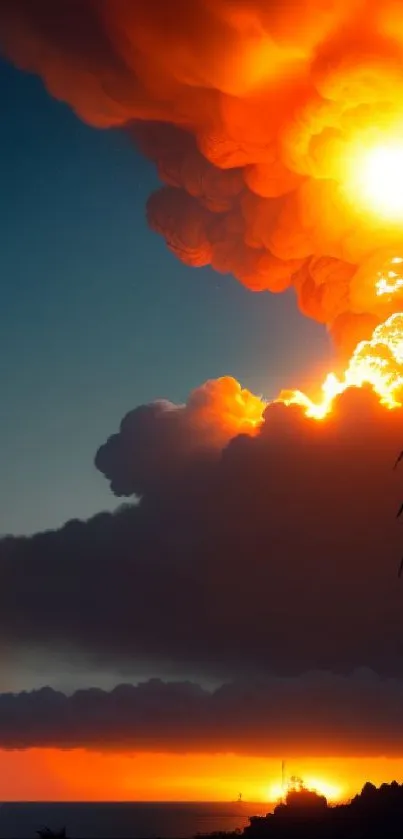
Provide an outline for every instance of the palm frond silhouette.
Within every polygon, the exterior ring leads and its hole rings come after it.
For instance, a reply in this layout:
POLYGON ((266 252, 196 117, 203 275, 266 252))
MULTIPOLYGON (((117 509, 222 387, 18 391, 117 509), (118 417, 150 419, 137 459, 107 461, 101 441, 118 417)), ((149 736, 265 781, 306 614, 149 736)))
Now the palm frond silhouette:
MULTIPOLYGON (((396 469, 401 460, 403 460, 403 450, 402 450, 396 460, 393 468, 396 469)), ((398 574, 398 578, 402 577, 403 569, 403 556, 402 558, 399 565, 398 574)), ((403 511, 403 502, 400 506, 398 511, 396 515, 396 518, 398 518, 402 515, 403 511)))
POLYGON ((392 468, 396 469, 398 465, 403 458, 403 449, 398 456, 394 464, 394 467, 392 468))

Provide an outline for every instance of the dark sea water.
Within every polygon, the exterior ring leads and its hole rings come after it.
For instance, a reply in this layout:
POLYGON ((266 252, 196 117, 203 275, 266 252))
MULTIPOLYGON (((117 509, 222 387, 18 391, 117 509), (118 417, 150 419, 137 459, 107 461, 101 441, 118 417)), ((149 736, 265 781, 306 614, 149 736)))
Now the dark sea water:
POLYGON ((244 827, 248 824, 250 815, 262 815, 271 809, 269 804, 231 803, 154 803, 131 802, 127 803, 56 803, 37 802, 33 803, 5 803, 0 806, 0 839, 29 839, 36 836, 36 831, 45 826, 55 830, 66 827, 67 836, 73 839, 153 839, 188 839, 199 833, 206 833, 219 830, 228 831, 244 827))

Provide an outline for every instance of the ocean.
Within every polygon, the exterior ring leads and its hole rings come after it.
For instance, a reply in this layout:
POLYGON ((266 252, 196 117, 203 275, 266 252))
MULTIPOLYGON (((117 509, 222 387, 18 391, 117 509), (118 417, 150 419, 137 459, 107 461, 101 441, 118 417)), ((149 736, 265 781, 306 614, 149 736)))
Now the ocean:
POLYGON ((214 831, 228 831, 245 828, 251 815, 262 815, 271 810, 270 804, 231 803, 147 802, 90 803, 40 802, 28 803, 3 803, 0 807, 0 839, 30 839, 37 836, 36 831, 46 826, 56 831, 65 826, 68 838, 74 839, 189 839, 199 833, 208 833, 214 831))

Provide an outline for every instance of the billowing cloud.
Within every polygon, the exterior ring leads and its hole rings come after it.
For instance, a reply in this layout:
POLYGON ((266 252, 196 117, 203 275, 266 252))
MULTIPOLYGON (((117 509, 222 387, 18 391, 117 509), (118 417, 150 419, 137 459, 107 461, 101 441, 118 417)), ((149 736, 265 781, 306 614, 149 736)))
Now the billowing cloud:
POLYGON ((403 750, 403 726, 401 710, 403 682, 393 679, 381 679, 371 672, 362 670, 348 678, 324 672, 312 672, 300 678, 286 679, 270 678, 260 682, 227 683, 213 691, 208 691, 193 682, 169 683, 156 679, 136 685, 120 684, 109 692, 94 688, 77 691, 69 697, 50 688, 16 694, 0 694, 0 749, 23 749, 33 747, 84 748, 121 751, 216 752, 281 757, 304 755, 392 756, 401 755, 403 750))
MULTIPOLYGON (((244 753, 284 754, 287 742, 304 750, 332 739, 340 752, 396 754, 402 752, 401 704, 403 662, 403 594, 397 575, 400 532, 393 518, 400 502, 401 478, 391 467, 402 446, 402 409, 388 411, 371 391, 350 389, 334 400, 332 411, 320 423, 308 418, 300 405, 266 404, 229 377, 197 387, 184 406, 161 401, 134 409, 96 453, 96 463, 116 495, 137 499, 114 514, 101 513, 87 522, 71 521, 58 531, 0 540, 0 656, 26 652, 123 671, 143 667, 173 674, 190 672, 232 682, 211 693, 191 683, 120 686, 109 694, 93 689, 67 697, 48 688, 38 693, 0 696, 0 747, 72 745, 170 749, 231 749, 235 739, 244 753), (364 666, 379 675, 357 673, 364 666), (378 731, 376 747, 369 732, 378 731)), ((163 187, 149 198, 146 210, 149 224, 183 263, 229 272, 251 290, 280 292, 292 285, 303 313, 327 325, 338 347, 349 353, 383 321, 372 342, 355 351, 343 385, 382 378, 380 393, 400 394, 403 356, 401 316, 387 320, 403 307, 402 206, 391 214, 370 179, 371 153, 395 159, 395 139, 400 137, 403 84, 403 27, 400 5, 392 0, 298 0, 292 3, 263 0, 102 0, 2 0, 0 7, 0 49, 17 66, 40 75, 51 95, 70 104, 80 118, 97 128, 125 127, 142 153, 155 162, 163 187)))
POLYGON ((390 257, 401 256, 401 150, 399 154, 403 84, 403 25, 397 0, 302 0, 281 3, 271 0, 169 0, 73 0, 3 0, 0 7, 0 49, 15 65, 40 75, 51 95, 69 103, 79 117, 96 127, 122 126, 129 130, 144 153, 154 161, 165 186, 148 200, 147 215, 151 227, 164 236, 170 249, 184 262, 196 266, 211 264, 218 271, 231 272, 250 289, 278 292, 292 284, 303 312, 328 326, 338 345, 351 351, 353 341, 369 337, 375 325, 403 307, 402 287, 380 296, 376 290, 377 277, 388 272, 390 257), (385 183, 394 194, 385 194, 385 183))
MULTIPOLYGON (((84 658, 90 667, 109 666, 123 670, 146 663, 158 672, 197 673, 222 679, 271 672, 293 675, 313 668, 345 673, 364 665, 389 676, 402 673, 403 627, 402 590, 397 575, 402 534, 394 517, 400 503, 401 476, 391 468, 401 447, 401 409, 386 410, 370 390, 350 389, 336 400, 332 413, 319 422, 307 418, 300 407, 276 404, 266 407, 263 424, 247 433, 222 438, 220 450, 214 422, 210 426, 215 455, 208 448, 208 423, 200 428, 202 446, 179 447, 176 434, 188 432, 189 408, 169 408, 179 424, 172 436, 165 426, 165 408, 143 409, 152 418, 148 455, 143 457, 144 423, 129 420, 130 435, 120 433, 106 458, 106 475, 118 492, 139 492, 141 500, 113 515, 103 513, 86 522, 68 522, 61 530, 24 538, 9 537, 0 542, 0 628, 5 653, 30 649, 72 661, 84 658), (183 466, 175 469, 175 452, 183 466), (122 473, 122 462, 130 466, 122 473)), ((220 393, 220 381, 206 391, 220 393)))
POLYGON ((98 451, 95 460, 96 467, 110 480, 112 491, 119 496, 142 495, 155 484, 161 484, 164 478, 185 469, 190 459, 217 457, 232 437, 239 433, 255 433, 262 419, 265 403, 230 377, 223 377, 217 380, 211 380, 193 391, 185 405, 178 406, 166 401, 159 401, 134 409, 122 419, 119 433, 112 435, 98 451))

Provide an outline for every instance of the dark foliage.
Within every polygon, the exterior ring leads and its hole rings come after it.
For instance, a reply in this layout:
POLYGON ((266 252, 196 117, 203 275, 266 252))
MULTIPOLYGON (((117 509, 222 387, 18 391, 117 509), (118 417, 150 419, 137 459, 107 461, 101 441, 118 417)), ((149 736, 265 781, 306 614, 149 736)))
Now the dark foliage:
MULTIPOLYGON (((304 788, 289 791, 284 803, 277 804, 273 812, 265 816, 253 816, 241 835, 245 839, 314 839, 388 839, 403 836, 403 785, 393 782, 389 784, 383 784, 377 789, 372 783, 366 783, 361 792, 348 803, 330 807, 325 797, 304 788)), ((239 831, 225 835, 227 839, 239 837, 239 831)), ((225 834, 212 834, 212 838, 225 834)))

